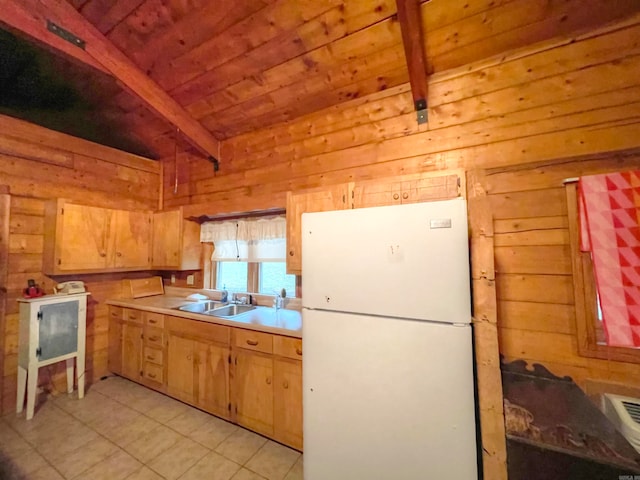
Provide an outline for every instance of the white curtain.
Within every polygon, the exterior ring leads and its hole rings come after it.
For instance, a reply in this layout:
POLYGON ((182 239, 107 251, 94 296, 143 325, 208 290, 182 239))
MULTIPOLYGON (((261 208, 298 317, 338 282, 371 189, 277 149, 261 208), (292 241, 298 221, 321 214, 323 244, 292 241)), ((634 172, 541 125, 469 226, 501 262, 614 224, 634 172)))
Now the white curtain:
POLYGON ((201 242, 211 242, 215 245, 212 260, 219 261, 227 261, 231 260, 255 262, 277 261, 278 262, 285 261, 286 247, 286 220, 284 216, 272 218, 248 219, 241 220, 203 223, 201 227, 201 242))

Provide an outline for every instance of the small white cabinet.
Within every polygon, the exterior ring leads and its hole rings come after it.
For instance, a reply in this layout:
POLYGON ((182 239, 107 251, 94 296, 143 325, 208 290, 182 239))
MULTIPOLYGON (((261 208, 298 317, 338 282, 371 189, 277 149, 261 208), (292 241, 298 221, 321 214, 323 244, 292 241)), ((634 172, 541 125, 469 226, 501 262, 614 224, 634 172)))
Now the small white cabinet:
POLYGON ((38 374, 38 368, 62 361, 66 361, 67 373, 67 388, 69 393, 73 392, 74 378, 74 358, 76 362, 76 378, 78 386, 78 398, 84 398, 84 381, 85 359, 87 293, 68 295, 50 295, 29 299, 20 299, 20 317, 18 363, 17 413, 23 412, 25 394, 27 398, 27 408, 26 419, 32 419, 34 412, 38 374))

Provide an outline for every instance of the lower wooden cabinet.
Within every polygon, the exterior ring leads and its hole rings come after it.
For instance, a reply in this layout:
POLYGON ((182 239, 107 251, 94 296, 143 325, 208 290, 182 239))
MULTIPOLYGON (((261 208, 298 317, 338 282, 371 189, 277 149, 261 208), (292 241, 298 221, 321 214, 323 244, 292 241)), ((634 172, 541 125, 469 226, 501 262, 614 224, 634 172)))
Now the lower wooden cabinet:
POLYGON ((271 355, 238 349, 235 353, 233 388, 235 408, 235 417, 238 423, 250 429, 268 436, 273 437, 274 433, 274 414, 273 361, 271 355))
POLYGON ((274 359, 274 403, 273 407, 274 417, 274 437, 284 443, 302 451, 303 444, 302 433, 303 422, 302 415, 302 361, 279 359, 274 359))
POLYGON ((113 372, 269 437, 297 449, 302 449, 302 346, 301 339, 170 316, 112 306, 110 310, 109 351, 109 368, 113 372))

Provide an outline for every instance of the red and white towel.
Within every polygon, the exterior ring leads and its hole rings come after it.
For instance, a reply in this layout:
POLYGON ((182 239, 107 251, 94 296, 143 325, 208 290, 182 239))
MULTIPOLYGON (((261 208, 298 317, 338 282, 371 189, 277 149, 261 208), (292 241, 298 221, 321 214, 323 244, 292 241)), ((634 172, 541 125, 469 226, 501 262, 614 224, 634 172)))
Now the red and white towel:
POLYGON ((597 286, 608 345, 627 347, 640 347, 640 171, 625 172, 581 177, 579 181, 579 202, 581 238, 581 251, 590 251, 592 255, 597 286))

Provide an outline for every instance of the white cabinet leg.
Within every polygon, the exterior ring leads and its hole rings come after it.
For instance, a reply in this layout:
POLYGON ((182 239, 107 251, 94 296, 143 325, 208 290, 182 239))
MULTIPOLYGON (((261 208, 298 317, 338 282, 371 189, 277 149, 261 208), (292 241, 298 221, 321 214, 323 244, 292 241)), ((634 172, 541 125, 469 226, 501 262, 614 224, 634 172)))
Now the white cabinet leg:
POLYGON ((35 407, 35 403, 37 390, 38 370, 37 366, 28 368, 27 381, 27 406, 26 419, 29 420, 33 418, 35 407))
POLYGON ((78 383, 78 398, 81 399, 84 397, 85 389, 85 352, 83 347, 82 351, 78 352, 78 355, 76 359, 77 385, 78 383))
POLYGON ((68 394, 73 392, 74 380, 74 358, 70 358, 66 360, 66 368, 67 386, 67 390, 68 394))
POLYGON ((17 395, 16 412, 21 413, 23 409, 24 405, 25 395, 27 387, 27 370, 20 366, 18 366, 17 379, 17 395))

